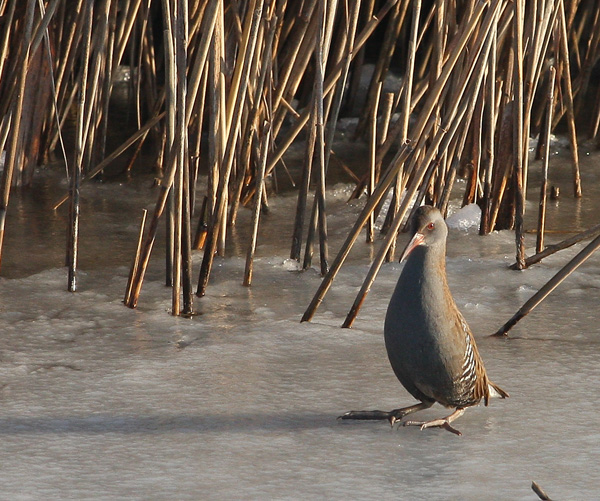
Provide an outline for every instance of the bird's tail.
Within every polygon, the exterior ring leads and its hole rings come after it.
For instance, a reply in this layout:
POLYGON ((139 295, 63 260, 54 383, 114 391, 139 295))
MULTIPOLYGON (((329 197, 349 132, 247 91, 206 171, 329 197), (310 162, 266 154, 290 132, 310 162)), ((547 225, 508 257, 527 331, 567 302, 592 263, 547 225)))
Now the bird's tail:
POLYGON ((509 394, 493 382, 489 381, 488 386, 489 392, 489 396, 493 398, 496 397, 502 398, 506 398, 509 397, 509 394))

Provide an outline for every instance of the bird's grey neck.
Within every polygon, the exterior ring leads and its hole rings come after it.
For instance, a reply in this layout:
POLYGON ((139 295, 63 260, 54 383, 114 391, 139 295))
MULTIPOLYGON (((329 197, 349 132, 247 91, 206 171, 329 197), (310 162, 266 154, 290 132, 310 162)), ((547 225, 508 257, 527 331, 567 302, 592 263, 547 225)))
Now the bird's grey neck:
POLYGON ((404 279, 423 291, 427 290, 427 295, 433 295, 444 294, 447 288, 447 284, 445 262, 445 245, 440 244, 433 247, 418 246, 411 254, 407 260, 403 274, 404 279))

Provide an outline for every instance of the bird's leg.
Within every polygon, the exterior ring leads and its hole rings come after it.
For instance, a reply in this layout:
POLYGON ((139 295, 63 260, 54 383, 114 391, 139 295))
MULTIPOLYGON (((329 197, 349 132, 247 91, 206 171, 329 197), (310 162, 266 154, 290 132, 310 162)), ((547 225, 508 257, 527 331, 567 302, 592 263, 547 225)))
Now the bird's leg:
POLYGON ((338 417, 338 419, 367 420, 388 420, 392 426, 406 415, 431 407, 434 403, 422 402, 421 403, 402 408, 395 409, 391 411, 371 410, 373 411, 350 411, 338 417))
POLYGON ((388 419, 392 428, 396 422, 400 420, 407 415, 429 408, 433 405, 433 402, 420 402, 420 403, 390 411, 388 419))
POLYGON ((429 421, 417 422, 419 421, 407 421, 403 423, 403 426, 420 426, 422 430, 426 428, 435 427, 440 427, 445 429, 457 435, 462 435, 460 431, 452 427, 450 423, 455 420, 459 417, 464 413, 466 409, 458 407, 452 414, 445 417, 429 421))

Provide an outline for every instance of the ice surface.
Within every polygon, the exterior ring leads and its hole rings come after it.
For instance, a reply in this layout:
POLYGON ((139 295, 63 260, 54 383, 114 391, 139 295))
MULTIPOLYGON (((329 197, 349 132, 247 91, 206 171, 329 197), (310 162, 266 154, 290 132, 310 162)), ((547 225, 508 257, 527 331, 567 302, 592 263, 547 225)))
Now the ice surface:
MULTIPOLYGON (((513 329, 511 339, 488 338, 582 246, 578 245, 522 273, 507 269, 514 259, 514 233, 501 231, 485 237, 450 228, 447 271, 454 296, 474 332, 490 377, 510 393, 511 398, 468 410, 456 423, 462 438, 440 430, 392 429, 384 422, 338 422, 335 417, 350 409, 389 409, 414 402, 390 371, 381 332, 388 300, 403 264, 385 263, 352 329, 339 328, 362 282, 376 247, 360 239, 311 323, 298 322, 321 280, 315 268, 302 273, 288 260, 291 222, 275 215, 295 205, 295 196, 270 197, 271 212, 262 219, 252 288, 242 287, 247 210, 231 236, 229 258, 217 258, 206 297, 196 301, 197 315, 190 319, 169 316, 170 292, 163 284, 161 247, 157 245, 136 311, 121 305, 140 208, 148 206, 155 194, 143 185, 99 185, 83 190, 81 267, 78 293, 66 293, 66 271, 61 267, 66 217, 46 209, 61 191, 41 201, 36 189, 12 195, 2 272, 12 277, 0 279, 2 342, 0 354, 0 462, 0 499, 412 499, 536 499, 529 486, 534 479, 555 499, 596 499, 600 491, 600 441, 596 404, 600 374, 600 256, 592 256, 539 307, 513 329)), ((597 222, 598 200, 589 183, 584 201, 560 200, 571 222, 553 204, 549 208, 549 227, 583 229, 597 222)), ((363 202, 346 207, 343 189, 329 201, 332 256, 363 202)), ((422 414, 431 417, 445 415, 446 409, 436 406, 422 414)), ((582 177, 592 180, 591 167, 589 163, 582 177)), ((195 255, 195 275, 202 257, 195 255)), ((548 235, 554 242, 564 235, 548 235)))

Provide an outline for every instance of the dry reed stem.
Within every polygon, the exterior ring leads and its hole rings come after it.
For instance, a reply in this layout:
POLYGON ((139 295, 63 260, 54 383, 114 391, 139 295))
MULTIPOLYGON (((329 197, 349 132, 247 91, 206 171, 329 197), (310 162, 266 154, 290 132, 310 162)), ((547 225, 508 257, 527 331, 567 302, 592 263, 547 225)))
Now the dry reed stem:
POLYGON ((563 2, 559 2, 560 43, 561 57, 565 70, 563 76, 563 80, 565 87, 567 122, 569 130, 569 137, 571 145, 571 152, 573 159, 572 174, 573 172, 573 185, 574 195, 577 199, 582 196, 581 182, 580 177, 579 166, 578 147, 575 120, 573 98, 569 57, 569 51, 567 43, 568 39, 568 35, 565 17, 563 2))
POLYGON ((263 127, 261 145, 261 156, 260 163, 256 180, 257 185, 255 199, 255 204, 252 221, 252 232, 249 246, 246 257, 246 261, 243 285, 250 286, 252 281, 253 269, 253 262, 257 239, 260 215, 260 211, 263 201, 264 177, 266 166, 267 157, 270 140, 270 124, 266 123, 263 127))
MULTIPOLYGON (((137 140, 137 148, 127 167, 128 174, 148 134, 154 135, 157 162, 165 177, 134 279, 141 280, 156 224, 175 178, 173 229, 178 233, 167 247, 179 271, 167 271, 181 277, 184 290, 192 258, 184 243, 189 236, 187 213, 193 211, 201 156, 209 170, 206 207, 209 247, 204 257, 202 282, 208 279, 213 249, 224 255, 227 223, 235 224, 240 204, 255 195, 258 169, 249 167, 266 158, 265 176, 272 175, 276 190, 277 182, 275 167, 310 119, 315 147, 306 149, 312 162, 301 190, 306 200, 311 176, 316 185, 306 242, 305 264, 310 262, 314 237, 320 236, 322 273, 328 265, 325 198, 328 169, 336 126, 344 98, 353 100, 365 61, 363 49, 379 25, 380 43, 361 121, 368 117, 371 125, 371 166, 363 182, 369 181, 369 191, 381 197, 374 205, 368 204, 369 238, 373 238, 372 221, 381 208, 381 201, 393 184, 395 194, 382 231, 389 230, 408 196, 433 203, 445 212, 456 179, 462 175, 465 162, 470 158, 473 166, 463 197, 465 203, 475 201, 483 207, 481 233, 516 224, 517 255, 522 250, 522 219, 528 179, 528 135, 541 126, 546 99, 538 87, 550 58, 556 58, 556 96, 552 105, 553 124, 544 131, 549 134, 564 114, 572 149, 574 195, 581 193, 576 136, 576 111, 581 110, 600 51, 600 14, 589 7, 597 2, 530 1, 513 4, 471 1, 459 4, 437 0, 423 8, 419 2, 377 1, 339 3, 335 0, 284 1, 240 0, 229 4, 220 0, 193 3, 190 13, 179 0, 163 0, 166 34, 156 32, 150 0, 102 0, 94 4, 91 34, 86 26, 89 3, 79 0, 68 6, 64 0, 46 0, 46 7, 6 0, 1 8, 5 27, 0 37, 0 145, 8 150, 0 210, 0 252, 4 235, 3 226, 11 185, 27 181, 26 166, 55 149, 69 116, 77 116, 80 151, 78 183, 95 175, 137 140), (111 97, 117 68, 127 59, 131 69, 133 105, 139 131, 111 155, 105 156, 106 137, 110 129, 111 97), (373 133, 381 85, 396 54, 407 61, 400 90, 386 100, 379 138, 373 133), (54 81, 54 106, 42 107, 31 120, 31 80, 47 78, 38 66, 48 61, 50 78, 54 81), (169 37, 178 44, 180 27, 187 24, 187 56, 174 47, 174 60, 165 64, 153 49, 169 37), (161 75, 174 70, 187 89, 170 84, 178 98, 159 93, 161 75), (486 67, 485 83, 471 98, 477 106, 464 108, 462 93, 474 92, 474 82, 482 77, 482 65, 486 67), (265 158, 258 132, 265 121, 271 123, 271 145, 265 158), (24 149, 39 126, 40 154, 24 149), (441 149, 440 121, 454 132, 441 149), (373 188, 381 168, 383 172, 386 188, 373 188), (456 126, 450 118, 452 109, 461 113, 462 123, 456 126), (409 141, 390 162, 390 148, 409 141), (82 57, 86 62, 87 78, 82 86, 82 57), (50 57, 39 59, 42 40, 50 57), (261 21, 253 24, 257 9, 264 9, 261 21), (202 152, 201 137, 208 137, 208 148, 202 152), (160 118, 168 108, 170 118, 159 125, 160 118), (319 89, 308 99, 311 83, 319 89), (401 113, 395 122, 389 118, 395 110, 401 113), (514 130, 506 141, 506 123, 514 130), (30 94, 23 99, 23 84, 30 94), (408 128, 409 116, 417 118, 408 128)), ((595 104, 591 131, 599 129, 600 104, 595 104)), ((130 304, 136 301, 139 281, 133 280, 130 304)), ((394 236, 387 257, 393 258, 394 236)))

